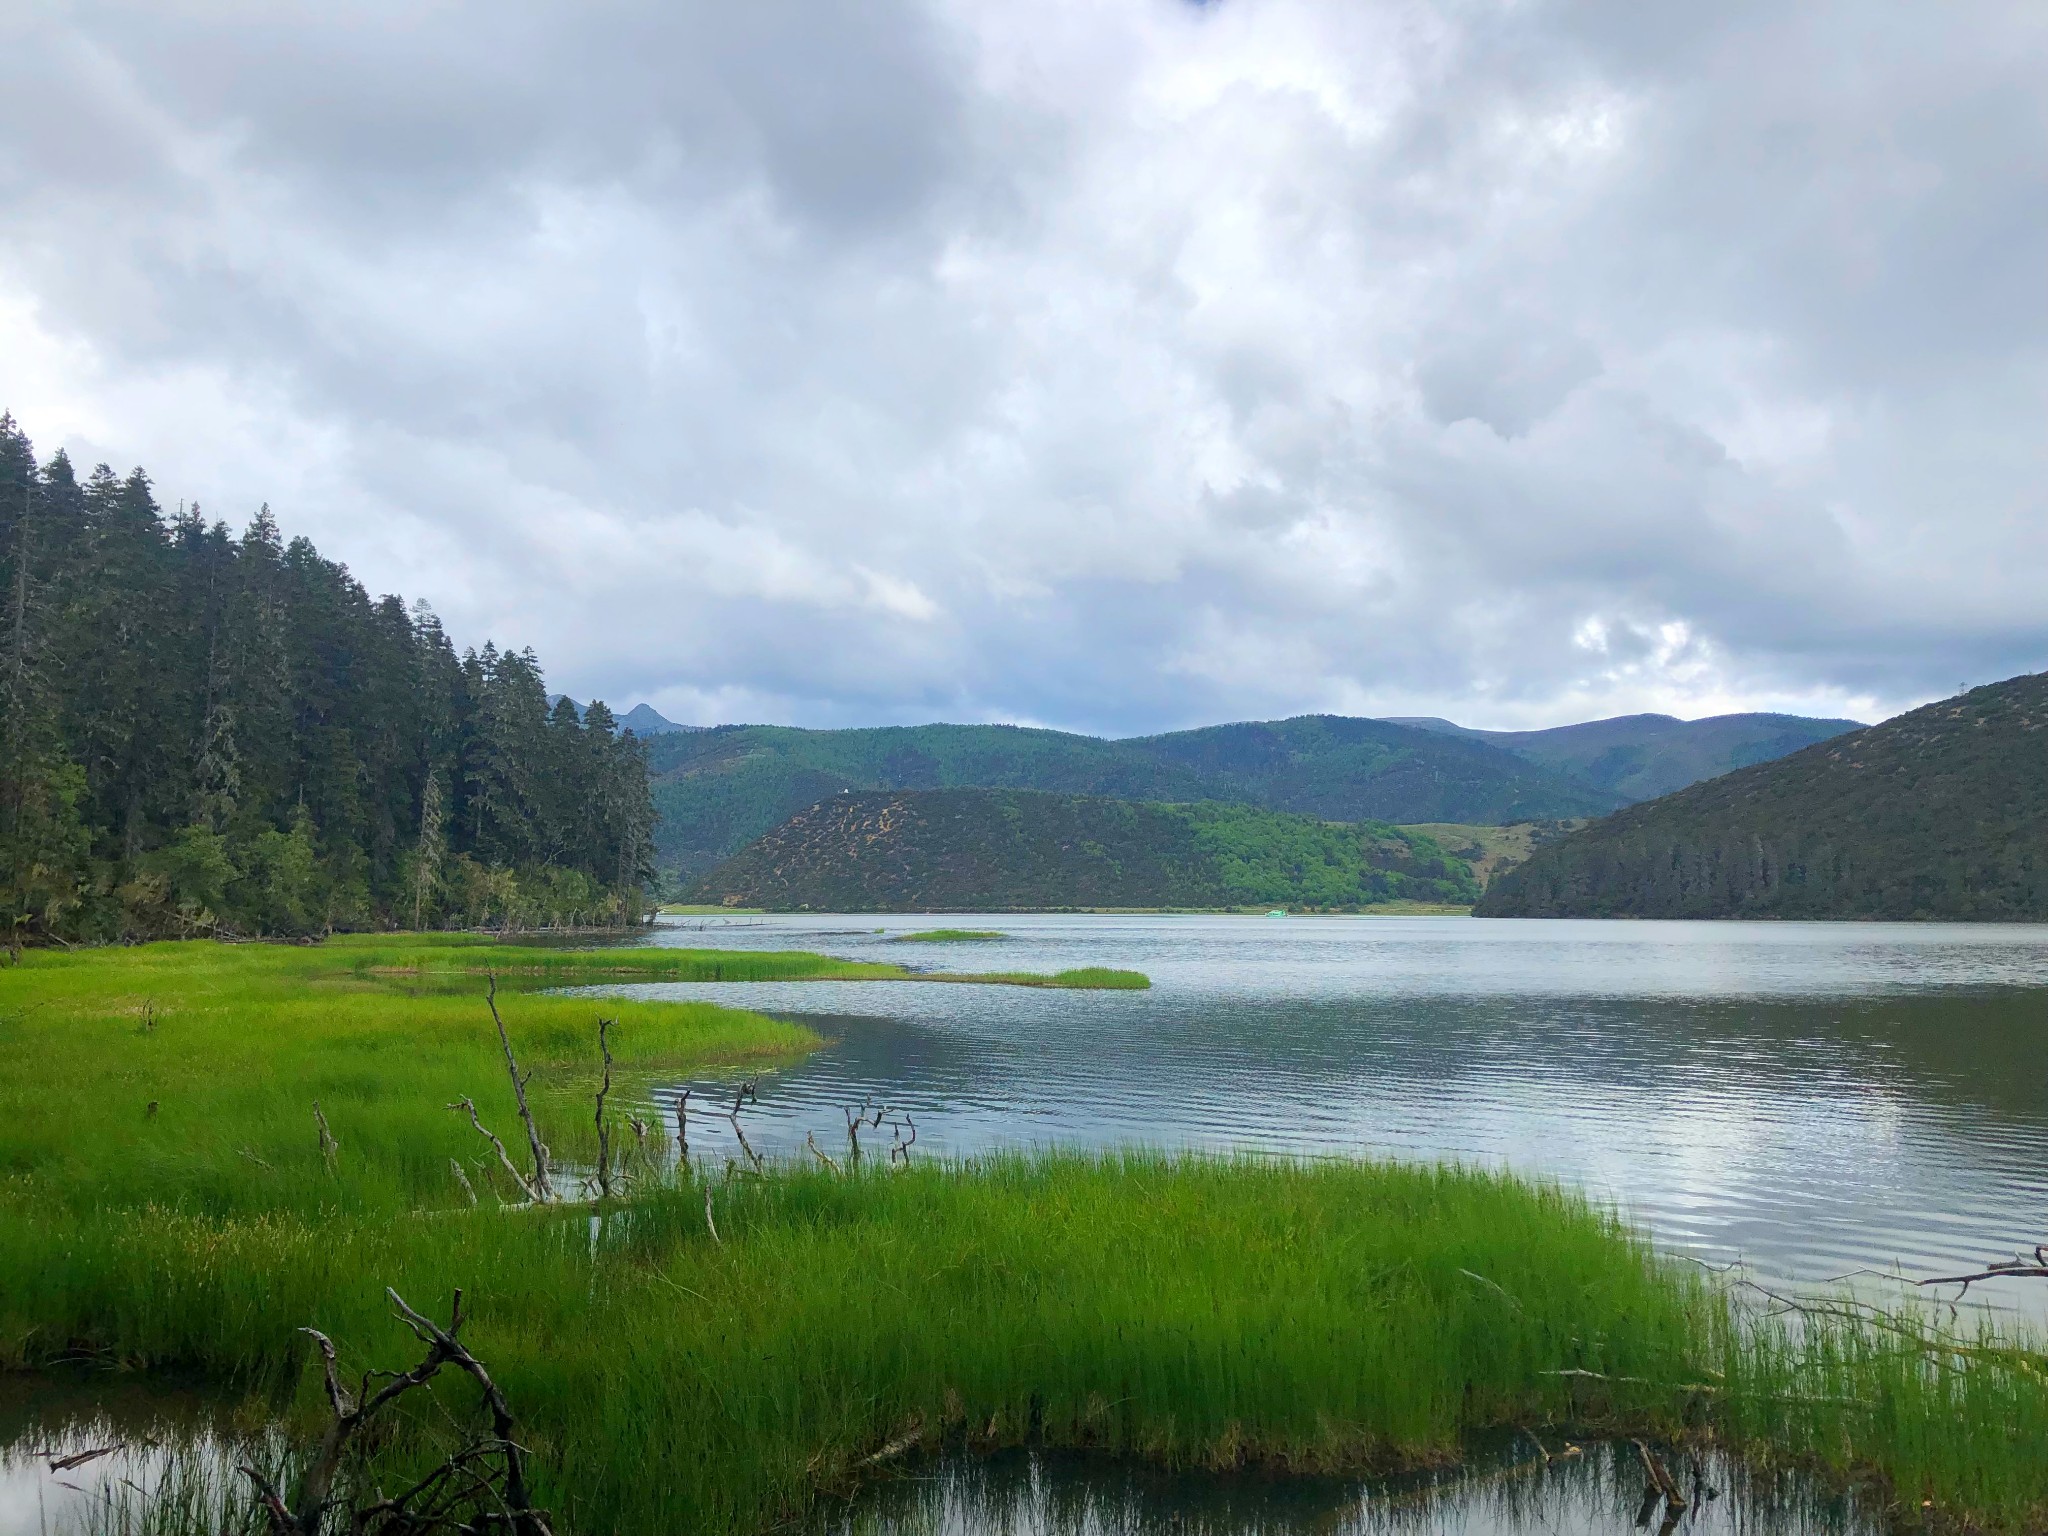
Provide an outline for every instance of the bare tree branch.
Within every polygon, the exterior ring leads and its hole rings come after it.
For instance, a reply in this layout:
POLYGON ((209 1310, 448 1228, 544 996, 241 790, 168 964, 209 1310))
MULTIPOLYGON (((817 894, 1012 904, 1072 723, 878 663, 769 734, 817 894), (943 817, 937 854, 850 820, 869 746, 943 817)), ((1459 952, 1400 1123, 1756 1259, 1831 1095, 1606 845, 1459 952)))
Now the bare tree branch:
POLYGON ((317 1127, 320 1151, 330 1173, 336 1171, 339 1144, 332 1135, 327 1121, 317 1099, 313 1101, 313 1114, 317 1127))
POLYGON ((525 1089, 527 1078, 521 1076, 504 1022, 495 1004, 496 980, 494 971, 489 974, 487 1003, 497 1029, 520 1116, 527 1132, 534 1165, 533 1177, 526 1182, 535 1200, 545 1202, 555 1199, 549 1168, 549 1150, 540 1138, 529 1107, 525 1089))
POLYGON ((612 1179, 610 1134, 605 1115, 605 1102, 612 1086, 613 1057, 609 1047, 608 1034, 615 1021, 601 1017, 598 1021, 598 1040, 602 1061, 602 1079, 595 1099, 595 1122, 598 1145, 596 1175, 598 1198, 608 1200, 612 1194, 612 1179))
POLYGON ((531 1200, 538 1200, 538 1196, 526 1177, 513 1162, 501 1140, 482 1124, 472 1100, 465 1097, 447 1106, 450 1110, 466 1112, 476 1130, 495 1150, 501 1164, 521 1191, 531 1200))

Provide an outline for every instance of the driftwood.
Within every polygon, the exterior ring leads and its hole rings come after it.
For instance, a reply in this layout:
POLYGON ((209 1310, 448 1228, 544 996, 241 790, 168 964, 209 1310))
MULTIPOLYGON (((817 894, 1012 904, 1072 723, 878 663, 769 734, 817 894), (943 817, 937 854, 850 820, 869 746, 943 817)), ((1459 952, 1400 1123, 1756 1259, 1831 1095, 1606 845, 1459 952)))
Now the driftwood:
POLYGON ((446 1329, 413 1310, 393 1289, 385 1291, 399 1319, 428 1350, 419 1364, 403 1374, 365 1373, 353 1398, 340 1382, 336 1346, 319 1330, 303 1328, 320 1352, 331 1418, 301 1475, 295 1499, 288 1501, 272 1479, 250 1464, 238 1468, 254 1486, 271 1536, 320 1536, 345 1500, 340 1484, 352 1444, 369 1424, 404 1395, 430 1382, 445 1366, 454 1366, 476 1383, 491 1421, 490 1435, 474 1437, 409 1488, 392 1497, 380 1496, 347 1509, 346 1527, 357 1536, 419 1536, 438 1531, 465 1533, 503 1531, 512 1536, 552 1536, 547 1514, 533 1505, 526 1474, 526 1453, 514 1438, 515 1418, 488 1370, 457 1338, 463 1322, 460 1290, 455 1292, 446 1329), (369 1390, 374 1376, 389 1376, 382 1388, 369 1390))

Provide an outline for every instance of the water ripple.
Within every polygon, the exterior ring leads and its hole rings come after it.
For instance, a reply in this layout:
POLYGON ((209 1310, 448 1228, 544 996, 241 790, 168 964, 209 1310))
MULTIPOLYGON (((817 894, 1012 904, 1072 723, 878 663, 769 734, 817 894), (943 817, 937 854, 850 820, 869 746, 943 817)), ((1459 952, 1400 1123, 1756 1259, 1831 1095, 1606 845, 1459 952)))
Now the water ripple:
POLYGON ((2037 1151, 2048 1123, 2048 927, 1987 925, 1544 923, 1414 920, 959 915, 923 919, 779 918, 660 931, 654 943, 801 949, 957 971, 1110 965, 1146 971, 1149 993, 1085 993, 881 982, 684 985, 629 989, 647 995, 705 997, 811 1021, 833 1043, 765 1083, 748 1132, 757 1145, 794 1153, 807 1131, 842 1135, 841 1108, 871 1096, 910 1111, 922 1146, 940 1154, 1004 1146, 1117 1144, 1452 1159, 1567 1180, 1616 1205, 1667 1244, 1717 1261, 1740 1256, 1768 1280, 1815 1281, 1860 1268, 1940 1273, 2044 1236, 2048 1186, 2037 1151), (941 924, 1004 930, 1001 942, 941 947, 892 944, 894 933, 941 924))

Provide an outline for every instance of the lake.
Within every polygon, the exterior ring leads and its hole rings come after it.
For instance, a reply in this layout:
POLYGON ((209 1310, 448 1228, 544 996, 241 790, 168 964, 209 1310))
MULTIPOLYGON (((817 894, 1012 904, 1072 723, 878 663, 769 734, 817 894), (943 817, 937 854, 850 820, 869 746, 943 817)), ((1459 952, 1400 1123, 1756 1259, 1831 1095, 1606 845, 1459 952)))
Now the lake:
MULTIPOLYGON (((1238 1148, 1304 1154, 1450 1158, 1560 1179, 1614 1204, 1669 1249, 1719 1264, 1741 1257, 1759 1280, 1808 1282, 1893 1266, 1909 1278, 1950 1272, 2048 1237, 2048 926, 1531 921, 1419 918, 941 914, 927 917, 827 916, 669 920, 648 942, 726 948, 798 948, 953 972, 1115 966, 1148 973, 1150 992, 1097 992, 880 982, 657 985, 634 993, 712 998, 809 1021, 833 1042, 798 1066, 766 1076, 743 1122, 757 1148, 797 1154, 808 1131, 835 1154, 844 1145, 843 1108, 870 1098, 907 1110, 929 1155, 1034 1145, 1238 1148), (912 945, 894 936, 940 926, 1002 930, 1000 941, 912 945)), ((694 1143, 723 1157, 734 1145, 724 1120, 695 1114, 694 1143)), ((1999 1297, 2039 1314, 2048 1286, 1999 1297)))

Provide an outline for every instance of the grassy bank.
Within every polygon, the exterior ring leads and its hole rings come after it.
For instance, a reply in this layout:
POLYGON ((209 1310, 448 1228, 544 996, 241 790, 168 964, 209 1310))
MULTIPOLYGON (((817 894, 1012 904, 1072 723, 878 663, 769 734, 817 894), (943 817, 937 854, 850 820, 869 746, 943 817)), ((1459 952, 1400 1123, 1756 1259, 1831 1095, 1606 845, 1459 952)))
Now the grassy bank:
MULTIPOLYGON (((516 1150, 517 1123, 477 970, 502 958, 493 946, 368 940, 314 950, 188 945, 35 957, 0 983, 0 1365, 28 1366, 79 1353, 131 1368, 189 1366, 318 1413, 299 1324, 339 1340, 350 1369, 410 1365, 416 1353, 385 1312, 383 1286, 436 1313, 461 1286, 474 1320, 464 1335, 511 1396, 562 1529, 758 1531, 856 1478, 878 1449, 936 1437, 1098 1446, 1185 1463, 1364 1468, 1445 1459, 1476 1429, 1543 1425, 1722 1438, 1755 1451, 1890 1479, 1903 1519, 2033 1529, 2048 1510, 2048 1395, 2035 1358, 1991 1337, 1929 1352, 1910 1321, 1838 1316, 1792 1331, 1744 1314, 1715 1279, 1661 1262, 1638 1236, 1580 1198, 1503 1175, 1451 1168, 1121 1155, 1001 1157, 960 1165, 775 1170, 766 1179, 651 1168, 629 1204, 505 1209, 467 1205, 448 1159, 485 1178, 474 1131, 442 1106, 465 1093, 516 1150), (317 1095, 341 1148, 328 1166, 309 1108, 317 1095)), ((803 1030, 726 1009, 500 991, 499 1008, 527 1065, 544 1134, 564 1157, 589 1156, 594 1013, 619 1016, 614 1046, 626 1076, 768 1060, 809 1046, 803 1030)), ((617 979, 619 963, 818 975, 819 957, 519 950, 526 985, 617 979)), ((392 1473, 438 1431, 425 1411, 382 1452, 392 1473)))
MULTIPOLYGON (((1467 1428, 1559 1418, 1572 1410, 1571 1367, 1670 1382, 1692 1380, 1693 1298, 1609 1221, 1574 1201, 1480 1174, 1352 1165, 1226 1164, 1136 1157, 1015 1159, 839 1177, 818 1170, 715 1187, 720 1244, 707 1235, 701 1188, 658 1190, 613 1216, 595 1243, 584 1211, 390 1218, 336 1211, 219 1217, 146 1208, 113 1215, 47 1207, 15 1190, 0 1239, 0 1335, 18 1362, 81 1345, 132 1366, 185 1364, 262 1383, 293 1379, 303 1362, 292 1326, 309 1320, 349 1346, 350 1366, 406 1362, 380 1298, 388 1283, 419 1305, 465 1286, 475 1321, 467 1336, 520 1408, 547 1471, 549 1500, 573 1528, 755 1530, 855 1474, 863 1458, 915 1428, 1011 1443, 1030 1434, 1192 1462, 1269 1458, 1300 1466, 1355 1466, 1450 1457, 1467 1428)), ((1638 1425, 1679 1426, 1685 1394, 1657 1388, 1610 1409, 1638 1425)))

